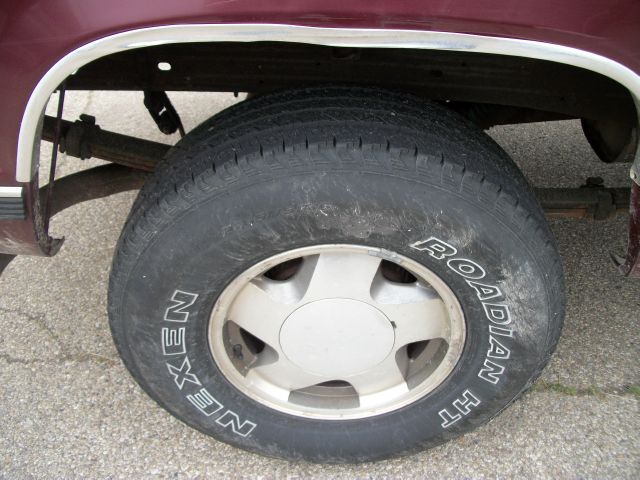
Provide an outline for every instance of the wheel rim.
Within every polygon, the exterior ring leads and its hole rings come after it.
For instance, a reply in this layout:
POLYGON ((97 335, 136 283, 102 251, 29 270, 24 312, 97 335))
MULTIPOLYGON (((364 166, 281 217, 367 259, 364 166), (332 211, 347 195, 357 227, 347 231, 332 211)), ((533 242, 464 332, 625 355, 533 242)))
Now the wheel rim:
POLYGON ((453 370, 463 350, 466 330, 463 312, 453 292, 437 275, 411 259, 382 249, 352 245, 322 245, 292 250, 261 261, 236 278, 221 294, 213 309, 209 325, 209 343, 212 355, 221 372, 235 387, 259 403, 283 412, 303 417, 333 420, 367 417, 396 410, 425 396, 443 382, 453 370))

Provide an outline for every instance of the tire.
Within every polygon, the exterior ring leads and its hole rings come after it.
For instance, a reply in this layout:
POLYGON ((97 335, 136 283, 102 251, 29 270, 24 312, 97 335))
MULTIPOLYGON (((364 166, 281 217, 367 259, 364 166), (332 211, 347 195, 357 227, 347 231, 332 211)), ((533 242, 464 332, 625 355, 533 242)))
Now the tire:
POLYGON ((224 442, 265 455, 330 463, 370 461, 430 448, 481 425, 500 412, 535 380, 551 355, 560 334, 564 308, 563 276, 555 244, 538 202, 518 168, 492 140, 455 113, 422 99, 381 90, 336 87, 289 91, 248 100, 213 117, 190 133, 171 152, 139 195, 119 241, 110 279, 109 312, 113 337, 126 366, 145 391, 171 413, 189 425, 224 442), (393 326, 372 323, 381 300, 369 277, 353 266, 373 258, 380 262, 375 278, 387 289, 416 288, 446 307, 429 318, 442 323, 442 338, 411 343, 392 354, 395 362, 416 367, 399 390, 369 397, 358 392, 373 391, 369 383, 359 391, 341 377, 356 378, 355 363, 367 362, 361 382, 368 383, 389 334, 399 343, 405 329, 426 324, 382 312, 393 326), (266 282, 280 288, 288 282, 303 282, 303 266, 339 258, 328 277, 321 277, 316 265, 304 292, 293 300, 298 317, 291 312, 279 327, 274 348, 298 366, 310 362, 309 372, 330 378, 328 371, 339 371, 335 380, 289 394, 271 395, 273 384, 291 381, 284 375, 269 377, 266 383, 246 380, 252 368, 271 364, 261 359, 272 346, 233 322, 278 318, 278 307, 243 301, 242 293, 266 282), (361 283, 378 306, 351 295, 361 283), (319 359, 307 353, 321 347, 332 354, 319 359), (304 304, 310 290, 327 299, 304 304), (315 389, 330 392, 322 405, 315 389), (343 390, 349 407, 339 404, 343 390), (293 274, 279 274, 292 264, 293 274), (308 319, 324 314, 319 324, 308 319), (240 304, 254 310, 246 316, 240 304), (310 285, 323 285, 326 290, 313 290, 310 285), (339 328, 348 333, 337 338, 339 328))

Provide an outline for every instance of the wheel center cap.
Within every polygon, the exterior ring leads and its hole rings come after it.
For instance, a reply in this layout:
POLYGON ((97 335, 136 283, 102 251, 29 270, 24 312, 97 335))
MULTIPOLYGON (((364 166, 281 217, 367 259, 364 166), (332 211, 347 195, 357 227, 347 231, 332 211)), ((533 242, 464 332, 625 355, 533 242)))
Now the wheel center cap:
POLYGON ((386 316, 380 311, 367 303, 355 300, 335 298, 315 301, 298 308, 285 321, 280 332, 280 346, 289 360, 306 371, 332 379, 343 379, 369 369, 383 361, 390 353, 395 341, 394 329, 386 316))

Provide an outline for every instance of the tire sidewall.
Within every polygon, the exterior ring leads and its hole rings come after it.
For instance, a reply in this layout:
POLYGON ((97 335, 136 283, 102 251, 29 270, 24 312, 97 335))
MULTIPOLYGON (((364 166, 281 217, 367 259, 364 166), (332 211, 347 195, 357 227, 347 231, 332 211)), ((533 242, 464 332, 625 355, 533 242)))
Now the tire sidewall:
POLYGON ((125 361, 145 390, 170 412, 197 429, 234 445, 272 455, 334 462, 378 459, 440 443, 480 424, 497 414, 528 385, 547 355, 550 324, 559 313, 552 311, 545 264, 540 262, 535 242, 492 208, 486 208, 474 198, 415 177, 348 170, 337 172, 291 171, 286 178, 254 179, 234 186, 234 195, 213 195, 178 210, 171 222, 158 229, 128 270, 126 283, 110 299, 113 332, 125 361), (358 420, 319 421, 286 414, 263 406, 241 393, 222 375, 211 355, 208 340, 209 317, 220 292, 241 273, 266 258, 296 248, 334 243, 362 245, 386 249, 414 260, 438 275, 454 292, 465 314, 466 340, 463 352, 453 372, 438 388, 412 404, 392 412, 358 420), (184 353, 167 353, 167 332, 184 336, 184 353), (215 401, 207 407, 201 408, 211 397, 215 401), (505 318, 493 317, 501 311, 505 318))

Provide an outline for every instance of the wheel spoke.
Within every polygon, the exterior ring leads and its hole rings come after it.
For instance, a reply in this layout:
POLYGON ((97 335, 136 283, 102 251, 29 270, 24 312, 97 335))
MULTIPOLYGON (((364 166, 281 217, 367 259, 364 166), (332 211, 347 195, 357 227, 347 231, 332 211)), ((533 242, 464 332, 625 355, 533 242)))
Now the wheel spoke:
POLYGON ((304 302, 325 298, 348 298, 366 300, 370 300, 371 296, 370 292, 373 281, 380 266, 381 258, 371 255, 353 255, 338 253, 323 253, 316 256, 314 260, 309 259, 308 268, 314 266, 304 298, 304 302))
POLYGON ((364 373, 344 379, 351 384, 359 395, 360 408, 371 407, 385 403, 385 398, 392 398, 402 394, 408 391, 408 386, 406 382, 402 371, 397 363, 393 354, 380 364, 364 373))
POLYGON ((395 347, 399 348, 410 343, 438 338, 446 338, 448 334, 449 324, 444 303, 438 299, 412 304, 395 305, 386 312, 389 317, 395 324, 395 347))
POLYGON ((279 352, 279 331, 288 314, 294 309, 293 305, 286 304, 275 298, 257 284, 250 281, 239 293, 229 311, 228 319, 269 345, 275 350, 279 352))
POLYGON ((317 375, 304 371, 290 362, 281 354, 276 360, 269 363, 262 362, 252 367, 246 375, 245 379, 250 385, 255 386, 267 391, 273 396, 287 402, 291 391, 297 390, 321 383, 327 379, 317 375))
POLYGON ((445 304, 433 289, 418 284, 408 285, 389 284, 380 289, 380 293, 375 298, 383 298, 387 301, 393 301, 398 303, 378 303, 377 307, 395 324, 395 345, 396 349, 413 342, 428 340, 436 338, 446 338, 449 330, 449 316, 445 304))

